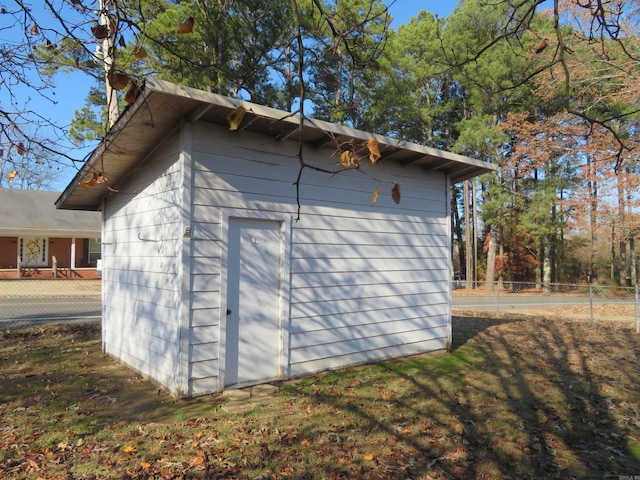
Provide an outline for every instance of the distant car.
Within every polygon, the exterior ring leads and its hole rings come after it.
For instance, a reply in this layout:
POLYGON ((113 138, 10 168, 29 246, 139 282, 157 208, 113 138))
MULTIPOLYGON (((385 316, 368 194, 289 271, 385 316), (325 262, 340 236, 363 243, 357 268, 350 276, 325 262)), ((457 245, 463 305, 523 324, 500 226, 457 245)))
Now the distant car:
POLYGON ((459 289, 466 288, 466 280, 465 276, 459 275, 454 275, 452 284, 452 288, 455 289, 459 289))

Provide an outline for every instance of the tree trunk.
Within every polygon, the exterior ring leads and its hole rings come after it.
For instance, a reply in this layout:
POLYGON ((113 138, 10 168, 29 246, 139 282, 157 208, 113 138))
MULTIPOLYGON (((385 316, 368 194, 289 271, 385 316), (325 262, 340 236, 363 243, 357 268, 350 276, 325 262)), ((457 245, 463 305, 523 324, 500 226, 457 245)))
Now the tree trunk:
POLYGON ((472 258, 471 225, 469 198, 469 181, 465 180, 463 184, 465 228, 465 270, 466 288, 470 289, 472 285, 472 258))
POLYGON ((592 157, 587 154, 588 179, 587 183, 590 206, 589 218, 590 226, 590 256, 588 270, 587 274, 589 283, 590 283, 597 279, 598 275, 596 262, 597 254, 597 224, 598 192, 595 174, 595 168, 592 157))
POLYGON ((457 191, 455 187, 451 187, 451 200, 452 222, 453 237, 457 239, 457 242, 454 242, 453 247, 458 249, 459 268, 460 273, 463 273, 463 269, 465 264, 465 251, 462 239, 463 233, 457 203, 457 191))
POLYGON ((631 279, 631 286, 638 286, 637 271, 637 260, 635 250, 635 240, 632 236, 629 241, 630 253, 630 262, 629 260, 630 265, 631 273, 630 271, 631 279))
MULTIPOLYGON (((629 228, 628 244, 629 250, 628 262, 629 266, 629 279, 630 285, 635 287, 638 285, 637 280, 637 262, 635 248, 635 241, 636 229, 632 227, 633 228, 629 228)), ((633 193, 632 188, 627 188, 627 198, 628 218, 630 221, 633 217, 633 193)), ((627 176, 627 181, 632 173, 628 166, 626 170, 627 176)))
MULTIPOLYGON (((485 287, 487 291, 493 291, 493 287, 495 282, 496 264, 496 254, 498 229, 494 222, 489 227, 489 234, 488 243, 486 247, 487 253, 487 263, 485 277, 485 287)), ((498 182, 503 182, 503 177, 501 169, 499 169, 498 176, 498 182)), ((493 120, 493 125, 497 125, 497 116, 494 115, 493 120)), ((488 197, 490 197, 490 188, 487 193, 488 197)), ((500 152, 498 152, 497 158, 500 158, 500 152)))
POLYGON ((620 168, 617 175, 618 199, 618 233, 617 237, 619 244, 618 260, 619 284, 622 286, 628 286, 629 277, 627 267, 627 261, 626 257, 627 249, 627 243, 626 239, 627 235, 626 207, 625 190, 625 181, 623 173, 620 168))
POLYGON ((477 280, 477 256, 478 252, 477 245, 477 234, 478 220, 476 212, 476 180, 474 177, 472 180, 472 195, 471 200, 472 222, 472 242, 473 254, 472 273, 471 277, 473 282, 473 287, 477 288, 476 284, 477 280))
POLYGON ((538 264, 535 270, 535 275, 536 289, 541 289, 543 281, 542 281, 544 274, 544 244, 543 239, 539 239, 538 244, 537 258, 538 264))
POLYGON ((543 282, 543 291, 547 294, 550 290, 550 285, 552 277, 552 270, 551 265, 552 261, 550 253, 551 251, 551 235, 545 234, 543 237, 543 276, 542 280, 543 282))
POLYGON ((616 277, 616 258, 615 249, 616 239, 615 226, 611 226, 611 245, 610 268, 610 279, 615 281, 616 277))
POLYGON ((631 224, 633 217, 633 192, 630 183, 632 173, 630 167, 625 167, 625 178, 624 189, 626 193, 625 200, 625 207, 627 210, 625 215, 624 236, 628 250, 626 258, 626 266, 625 270, 626 284, 627 287, 636 286, 635 255, 634 247, 635 247, 633 228, 631 224))
MULTIPOLYGON (((549 247, 547 255, 546 255, 549 259, 549 269, 550 283, 557 283, 558 279, 557 270, 557 258, 558 236, 554 227, 554 231, 550 234, 549 243, 549 247)), ((554 204, 552 207, 552 225, 556 226, 557 216, 557 206, 554 204)))
POLYGON ((495 280, 495 271, 496 259, 497 241, 496 243, 497 231, 495 225, 491 225, 490 227, 488 243, 487 248, 487 263, 485 279, 485 289, 488 291, 493 291, 495 280))
POLYGON ((105 74, 105 91, 107 103, 108 123, 109 128, 115 123, 119 116, 118 98, 116 90, 111 87, 110 77, 115 70, 115 65, 113 56, 114 44, 114 40, 116 33, 110 30, 111 23, 109 17, 112 12, 111 0, 100 0, 100 24, 107 27, 110 32, 102 42, 102 46, 103 62, 105 74))

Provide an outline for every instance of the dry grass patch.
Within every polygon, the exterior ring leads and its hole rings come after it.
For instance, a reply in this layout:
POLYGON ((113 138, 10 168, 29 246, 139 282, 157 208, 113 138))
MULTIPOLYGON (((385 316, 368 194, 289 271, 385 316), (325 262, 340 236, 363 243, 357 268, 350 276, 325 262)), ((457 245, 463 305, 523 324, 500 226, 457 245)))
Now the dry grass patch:
POLYGON ((0 334, 0 478, 119 478, 193 478, 330 479, 334 478, 395 479, 617 478, 621 475, 640 475, 640 353, 639 338, 631 330, 614 325, 590 330, 583 322, 525 317, 505 319, 469 316, 454 318, 454 349, 450 354, 420 356, 335 372, 283 383, 273 402, 241 416, 224 413, 219 407, 222 399, 216 395, 189 401, 177 401, 100 352, 97 327, 56 328, 0 334))

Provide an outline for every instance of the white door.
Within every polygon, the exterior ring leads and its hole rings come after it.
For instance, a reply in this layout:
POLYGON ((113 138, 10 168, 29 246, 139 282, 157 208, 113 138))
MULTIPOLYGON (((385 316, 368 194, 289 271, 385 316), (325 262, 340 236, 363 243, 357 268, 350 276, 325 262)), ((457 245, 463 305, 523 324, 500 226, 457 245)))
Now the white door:
POLYGON ((281 253, 282 242, 281 223, 276 221, 237 219, 231 218, 229 226, 227 281, 227 306, 224 381, 226 386, 256 382, 281 377, 280 356, 281 347, 280 294, 282 270, 281 253))
POLYGON ((21 237, 19 240, 19 252, 21 265, 25 267, 46 267, 48 264, 48 251, 47 247, 49 239, 40 237, 21 237))

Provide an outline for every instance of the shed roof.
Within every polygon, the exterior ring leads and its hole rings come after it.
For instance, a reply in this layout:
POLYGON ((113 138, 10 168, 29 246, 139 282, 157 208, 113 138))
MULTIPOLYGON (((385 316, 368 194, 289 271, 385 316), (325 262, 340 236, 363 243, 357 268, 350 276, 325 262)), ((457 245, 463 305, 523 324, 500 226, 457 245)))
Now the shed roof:
MULTIPOLYGON (((299 117, 287 112, 155 79, 146 79, 137 100, 125 110, 87 161, 56 202, 57 208, 70 209, 97 210, 101 208, 102 198, 121 183, 132 171, 138 162, 149 156, 183 121, 201 121, 227 125, 227 115, 242 105, 247 111, 239 130, 247 130, 271 135, 278 141, 293 139, 297 140, 300 126, 299 117), (91 178, 94 173, 103 173, 107 181, 85 188, 78 184, 91 178)), ((312 119, 304 119, 303 137, 306 144, 318 148, 331 144, 352 142, 356 144, 366 143, 372 135, 377 139, 383 161, 393 161, 403 165, 418 165, 427 170, 435 170, 447 173, 453 183, 495 170, 494 166, 486 162, 429 147, 370 133, 340 125, 312 119)))
POLYGON ((61 193, 57 192, 13 189, 0 189, 0 236, 36 236, 59 237, 99 238, 101 233, 101 216, 98 212, 64 211, 56 209, 55 204, 61 193))

